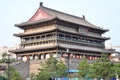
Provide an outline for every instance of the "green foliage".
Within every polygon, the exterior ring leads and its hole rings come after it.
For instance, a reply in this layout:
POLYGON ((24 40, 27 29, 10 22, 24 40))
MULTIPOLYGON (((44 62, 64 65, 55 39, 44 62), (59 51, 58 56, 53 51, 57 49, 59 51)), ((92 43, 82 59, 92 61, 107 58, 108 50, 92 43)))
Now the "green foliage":
POLYGON ((102 62, 110 62, 108 55, 109 54, 102 53, 101 58, 97 61, 102 62))
POLYGON ((67 68, 65 64, 64 65, 63 61, 60 60, 57 65, 57 71, 56 69, 57 77, 61 78, 59 77, 66 77, 67 76, 66 72, 67 68))
POLYGON ((5 80, 6 78, 4 76, 0 76, 0 80, 5 80))
POLYGON ((98 64, 101 64, 97 61, 93 62, 90 66, 90 68, 91 68, 89 76, 93 78, 101 78, 101 76, 99 74, 101 73, 100 69, 100 65, 98 64))
MULTIPOLYGON (((10 80, 22 80, 19 73, 14 67, 10 66, 9 68, 10 80)), ((8 77, 8 69, 7 68, 5 72, 7 79, 8 77)))
POLYGON ((80 78, 87 79, 84 77, 98 78, 103 78, 105 80, 110 80, 110 78, 115 77, 116 77, 116 75, 120 76, 120 63, 114 63, 110 61, 107 54, 103 53, 100 59, 95 61, 90 64, 88 63, 86 59, 84 59, 79 63, 78 68, 79 71, 78 74, 80 78))
POLYGON ((37 76, 37 80, 48 80, 50 77, 50 75, 46 68, 45 68, 42 70, 41 71, 37 76))
MULTIPOLYGON (((9 67, 10 79, 11 80, 22 80, 19 74, 16 69, 11 66, 9 67)), ((0 63, 4 63, 8 62, 7 53, 5 52, 3 53, 2 54, 2 60, 1 58, 0 63)), ((8 70, 7 68, 5 72, 6 78, 8 78, 8 70)), ((10 62, 15 62, 15 59, 10 59, 10 62)))
POLYGON ((120 78, 120 63, 115 63, 113 68, 117 76, 118 75, 120 78))
MULTIPOLYGON (((4 52, 2 54, 2 59, 0 59, 0 63, 6 63, 8 61, 7 54, 8 53, 4 52)), ((13 58, 11 59, 10 60, 11 63, 17 61, 13 58)))
POLYGON ((2 54, 2 60, 1 58, 0 63, 5 63, 7 60, 6 56, 7 58, 7 54, 8 53, 4 52, 2 54))
POLYGON ((89 68, 90 65, 88 63, 86 58, 82 58, 84 59, 78 64, 78 70, 79 70, 78 74, 79 78, 87 78, 89 73, 90 67, 89 68))
POLYGON ((115 69, 113 63, 110 62, 108 57, 109 56, 103 53, 100 59, 93 62, 90 67, 91 67, 90 74, 91 77, 96 78, 102 78, 106 80, 109 80, 109 78, 114 77, 115 77, 116 73, 115 74, 115 69))
POLYGON ((49 78, 62 77, 66 76, 66 69, 67 69, 65 65, 62 61, 59 61, 51 55, 50 58, 47 59, 44 65, 42 62, 42 69, 39 69, 40 73, 39 71, 39 75, 37 75, 37 80, 48 80, 49 78))
POLYGON ((2 54, 2 59, 5 59, 7 55, 7 53, 5 52, 3 53, 2 54))

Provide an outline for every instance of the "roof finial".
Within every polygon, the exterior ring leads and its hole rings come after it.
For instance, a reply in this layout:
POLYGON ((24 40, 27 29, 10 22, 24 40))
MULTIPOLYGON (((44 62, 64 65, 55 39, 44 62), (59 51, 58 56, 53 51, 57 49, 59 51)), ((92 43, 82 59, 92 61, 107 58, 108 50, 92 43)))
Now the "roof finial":
POLYGON ((85 20, 85 15, 82 15, 84 20, 85 20))
POLYGON ((40 6, 43 6, 43 2, 40 2, 40 6))

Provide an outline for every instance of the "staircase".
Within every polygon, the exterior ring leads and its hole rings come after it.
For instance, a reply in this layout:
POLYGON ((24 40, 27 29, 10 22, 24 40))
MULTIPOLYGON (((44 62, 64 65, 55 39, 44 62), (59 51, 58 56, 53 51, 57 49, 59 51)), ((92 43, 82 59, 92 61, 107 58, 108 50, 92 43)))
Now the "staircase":
POLYGON ((29 68, 30 70, 29 66, 30 68, 29 63, 30 65, 29 61, 27 62, 17 62, 12 65, 17 69, 21 76, 23 80, 27 80, 25 79, 29 77, 29 68))

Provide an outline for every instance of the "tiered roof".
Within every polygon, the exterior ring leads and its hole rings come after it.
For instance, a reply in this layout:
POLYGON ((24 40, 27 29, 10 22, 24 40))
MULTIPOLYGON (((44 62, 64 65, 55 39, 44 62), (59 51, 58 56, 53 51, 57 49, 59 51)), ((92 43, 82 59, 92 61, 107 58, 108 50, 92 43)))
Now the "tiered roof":
POLYGON ((58 45, 55 45, 51 46, 47 46, 34 48, 21 49, 23 48, 14 50, 11 51, 17 54, 24 52, 27 52, 32 51, 30 52, 40 50, 44 50, 49 48, 49 49, 58 47, 61 48, 66 48, 78 50, 89 52, 94 52, 101 53, 102 52, 109 53, 113 52, 112 53, 116 51, 112 51, 105 49, 95 48, 83 46, 79 47, 81 46, 77 47, 79 46, 72 46, 58 45))
POLYGON ((28 25, 32 25, 41 23, 46 22, 53 20, 57 20, 55 19, 70 23, 83 26, 90 28, 97 29, 97 30, 101 30, 103 32, 109 31, 106 29, 104 29, 94 25, 89 22, 85 19, 85 16, 83 16, 83 18, 72 15, 65 13, 52 9, 48 8, 43 6, 41 2, 40 6, 33 16, 26 22, 19 24, 14 25, 22 29, 24 29, 24 27, 28 25))

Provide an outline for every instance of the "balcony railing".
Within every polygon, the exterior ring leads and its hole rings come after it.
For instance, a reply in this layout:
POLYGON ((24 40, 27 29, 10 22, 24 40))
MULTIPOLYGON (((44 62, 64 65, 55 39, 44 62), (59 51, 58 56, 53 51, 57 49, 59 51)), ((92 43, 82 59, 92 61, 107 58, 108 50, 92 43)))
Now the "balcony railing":
POLYGON ((33 43, 42 42, 54 40, 60 40, 68 42, 77 43, 82 45, 95 46, 93 47, 97 46, 96 47, 104 48, 104 43, 102 43, 90 42, 83 40, 85 41, 77 39, 74 39, 70 38, 72 39, 61 37, 56 38, 58 37, 45 37, 47 38, 33 39, 35 40, 22 41, 21 44, 33 43))
POLYGON ((48 37, 46 38, 34 39, 34 40, 22 41, 21 44, 30 43, 42 42, 46 41, 55 40, 57 38, 53 37, 48 37))
POLYGON ((60 40, 68 42, 69 41, 70 42, 77 43, 85 45, 97 46, 103 48, 104 46, 104 44, 102 43, 97 43, 84 41, 76 40, 69 39, 61 38, 57 38, 60 40))

